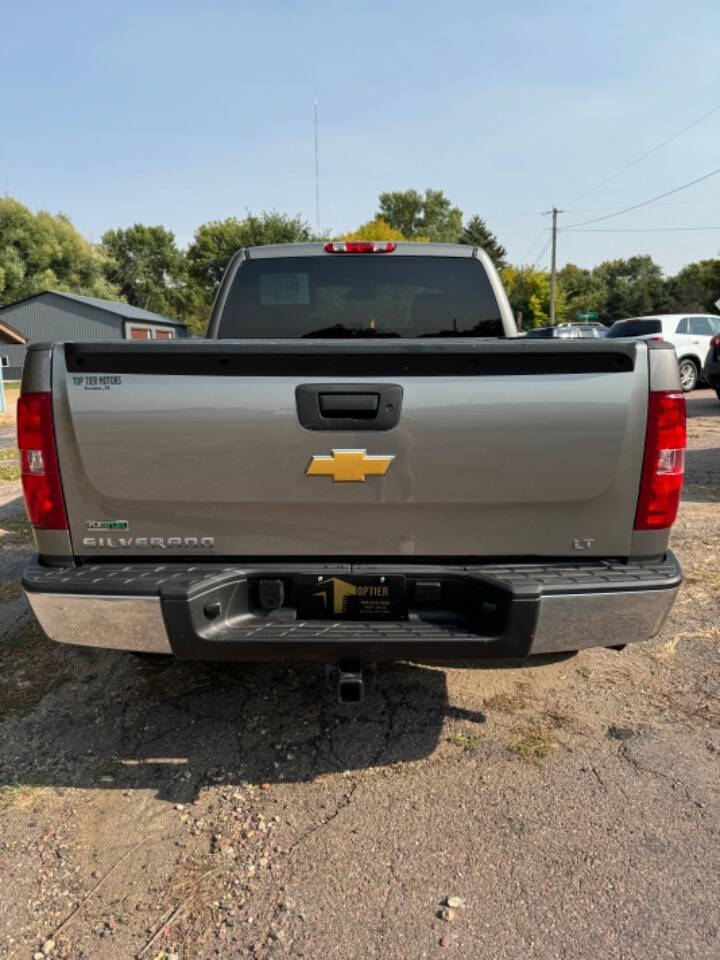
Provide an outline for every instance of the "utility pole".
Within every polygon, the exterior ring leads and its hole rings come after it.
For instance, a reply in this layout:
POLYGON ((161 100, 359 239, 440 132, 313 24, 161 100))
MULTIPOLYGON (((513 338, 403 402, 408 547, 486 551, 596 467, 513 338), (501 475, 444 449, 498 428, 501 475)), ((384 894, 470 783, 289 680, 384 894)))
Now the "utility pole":
POLYGON ((562 211, 553 206, 551 211, 552 215, 552 241, 551 264, 550 289, 550 314, 549 321, 551 326, 555 326, 555 310, 556 288, 556 259, 557 237, 557 215, 562 211))

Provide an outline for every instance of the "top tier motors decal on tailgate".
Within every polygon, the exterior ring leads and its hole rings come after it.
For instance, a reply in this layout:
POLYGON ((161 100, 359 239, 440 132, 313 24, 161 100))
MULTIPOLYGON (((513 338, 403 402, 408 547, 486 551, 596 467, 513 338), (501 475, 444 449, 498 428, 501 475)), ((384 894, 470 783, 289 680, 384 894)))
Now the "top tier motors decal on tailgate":
POLYGON ((113 387, 122 386, 122 377, 119 375, 73 375, 71 378, 73 386, 91 391, 102 391, 109 390, 113 387))

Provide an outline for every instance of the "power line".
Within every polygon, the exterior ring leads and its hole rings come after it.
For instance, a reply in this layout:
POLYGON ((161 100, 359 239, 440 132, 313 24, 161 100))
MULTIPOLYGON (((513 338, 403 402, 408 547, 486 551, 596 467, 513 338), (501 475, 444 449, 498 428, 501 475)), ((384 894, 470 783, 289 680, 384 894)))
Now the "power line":
POLYGON ((564 232, 662 232, 685 231, 713 231, 720 230, 720 227, 715 226, 693 227, 686 227, 646 227, 634 228, 630 227, 612 228, 600 228, 578 229, 565 228, 564 232))
POLYGON ((532 252, 535 248, 538 242, 541 238, 548 228, 543 227, 539 231, 523 256, 520 261, 522 263, 526 261, 532 252))
POLYGON ((719 103, 704 114, 645 153, 588 190, 580 194, 570 201, 568 205, 572 204, 594 192, 614 179, 641 162, 648 157, 679 137, 683 134, 709 117, 720 109, 719 103))
POLYGON ((537 268, 537 267, 547 251, 550 246, 552 242, 552 233, 551 233, 541 251, 534 262, 532 266, 533 269, 537 268))
POLYGON ((573 224, 563 228, 567 230, 603 221, 646 206, 666 197, 674 194, 712 177, 720 173, 720 167, 696 179, 640 203, 632 205, 604 216, 573 224))

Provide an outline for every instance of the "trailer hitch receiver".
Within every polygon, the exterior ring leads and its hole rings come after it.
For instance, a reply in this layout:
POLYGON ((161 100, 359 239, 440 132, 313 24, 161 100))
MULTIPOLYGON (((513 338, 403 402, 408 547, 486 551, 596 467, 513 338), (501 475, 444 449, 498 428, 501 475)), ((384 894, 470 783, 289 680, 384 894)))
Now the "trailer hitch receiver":
POLYGON ((366 694, 374 685, 376 673, 376 664, 368 664, 358 661, 341 661, 336 664, 325 664, 325 671, 326 686, 330 690, 335 691, 338 704, 359 704, 363 702, 366 694))

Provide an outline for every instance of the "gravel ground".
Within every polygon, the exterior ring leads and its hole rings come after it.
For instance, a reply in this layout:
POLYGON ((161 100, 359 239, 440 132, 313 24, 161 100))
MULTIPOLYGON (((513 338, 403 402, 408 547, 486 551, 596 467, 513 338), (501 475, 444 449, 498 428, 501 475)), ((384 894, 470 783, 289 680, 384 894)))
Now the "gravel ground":
POLYGON ((31 547, 16 483, 0 488, 0 559, 3 574, 0 601, 0 957, 32 958, 35 952, 70 958, 343 958, 519 958, 578 960, 590 957, 718 960, 720 943, 720 404, 708 390, 692 395, 686 494, 672 540, 687 577, 669 623, 656 640, 615 651, 593 650, 525 665, 396 664, 381 666, 376 690, 359 710, 337 706, 323 693, 318 667, 302 665, 191 665, 114 653, 52 646, 33 625, 15 582, 31 547))

